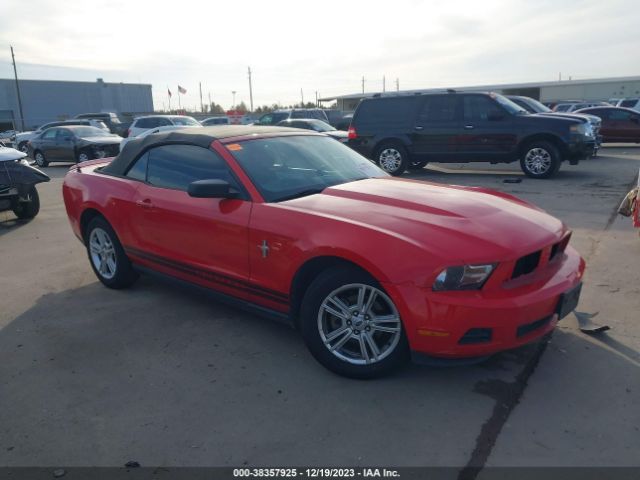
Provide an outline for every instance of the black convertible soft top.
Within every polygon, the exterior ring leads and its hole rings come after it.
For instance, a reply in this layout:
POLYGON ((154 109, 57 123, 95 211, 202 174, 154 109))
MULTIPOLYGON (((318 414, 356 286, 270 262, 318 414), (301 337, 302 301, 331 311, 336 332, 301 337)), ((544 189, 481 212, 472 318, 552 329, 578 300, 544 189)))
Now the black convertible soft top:
POLYGON ((294 128, 278 127, 254 126, 230 125, 226 126, 216 126, 197 128, 187 128, 179 130, 158 133, 149 135, 141 139, 135 139, 128 142, 116 158, 101 170, 104 173, 120 176, 124 175, 132 163, 145 151, 154 146, 170 144, 188 144, 208 148, 213 141, 227 138, 254 135, 267 135, 277 133, 303 133, 312 134, 313 132, 294 128))

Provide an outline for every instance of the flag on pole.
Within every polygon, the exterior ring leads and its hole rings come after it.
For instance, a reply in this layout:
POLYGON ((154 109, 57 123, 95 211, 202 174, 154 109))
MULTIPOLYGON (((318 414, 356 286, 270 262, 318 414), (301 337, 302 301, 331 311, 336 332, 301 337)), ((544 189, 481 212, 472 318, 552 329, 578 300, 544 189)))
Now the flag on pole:
POLYGON ((171 98, 172 94, 169 88, 168 90, 168 97, 171 98))
POLYGON ((179 85, 178 86, 178 92, 182 94, 186 94, 187 92, 187 90, 179 85))

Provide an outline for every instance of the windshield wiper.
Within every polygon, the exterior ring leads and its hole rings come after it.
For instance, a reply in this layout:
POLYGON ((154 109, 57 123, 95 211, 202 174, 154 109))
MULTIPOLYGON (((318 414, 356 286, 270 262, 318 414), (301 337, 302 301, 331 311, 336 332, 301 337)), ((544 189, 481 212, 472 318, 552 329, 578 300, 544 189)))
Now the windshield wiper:
POLYGON ((322 187, 324 188, 319 188, 302 190, 302 191, 282 197, 276 200, 278 202, 289 200, 302 197, 320 193, 327 187, 322 187))

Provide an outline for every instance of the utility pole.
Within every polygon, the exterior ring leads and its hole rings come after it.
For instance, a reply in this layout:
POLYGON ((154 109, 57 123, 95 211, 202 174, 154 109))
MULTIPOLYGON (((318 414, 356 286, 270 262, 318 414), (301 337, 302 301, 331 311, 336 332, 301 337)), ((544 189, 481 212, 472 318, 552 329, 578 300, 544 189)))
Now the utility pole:
POLYGON ((250 111, 253 112, 253 104, 252 85, 252 75, 250 67, 248 67, 248 77, 249 83, 250 103, 250 111))
POLYGON ((233 98, 233 102, 232 109, 235 109, 235 101, 236 91, 232 91, 233 98))
POLYGON ((22 104, 20 91, 15 60, 13 48, 14 47, 10 46, 12 58, 14 72, 16 89, 17 93, 17 98, 20 116, 21 122, 21 128, 23 132, 25 129, 25 124, 22 104))
POLYGON ((395 80, 396 86, 396 91, 399 91, 399 78, 396 78, 396 82, 395 80))
POLYGON ((366 77, 362 76, 362 81, 361 79, 362 87, 362 92, 364 95, 365 83, 365 78, 366 77))
POLYGON ((315 94, 315 103, 317 109, 318 106, 318 92, 316 89, 315 94))
POLYGON ((304 107, 304 99, 303 90, 301 87, 301 107, 304 107))
POLYGON ((386 90, 386 78, 384 74, 383 77, 382 82, 383 90, 383 94, 386 90))
POLYGON ((204 108, 202 96, 202 86, 200 81, 199 84, 199 92, 200 96, 201 112, 204 113, 204 108))
POLYGON ((209 108, 210 113, 212 109, 212 107, 211 94, 212 93, 208 92, 209 108))

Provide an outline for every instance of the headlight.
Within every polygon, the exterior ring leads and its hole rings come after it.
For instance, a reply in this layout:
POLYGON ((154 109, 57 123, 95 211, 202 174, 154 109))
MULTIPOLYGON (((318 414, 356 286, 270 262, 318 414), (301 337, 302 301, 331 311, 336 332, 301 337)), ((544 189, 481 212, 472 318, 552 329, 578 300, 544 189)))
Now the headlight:
POLYGON ((435 291, 458 290, 476 290, 482 287, 494 269, 497 264, 488 264, 484 265, 469 265, 449 267, 441 271, 436 278, 432 288, 435 291))
POLYGON ((570 128, 572 133, 575 133, 583 135, 589 137, 593 137, 593 131, 590 123, 580 123, 582 124, 572 125, 570 128))

